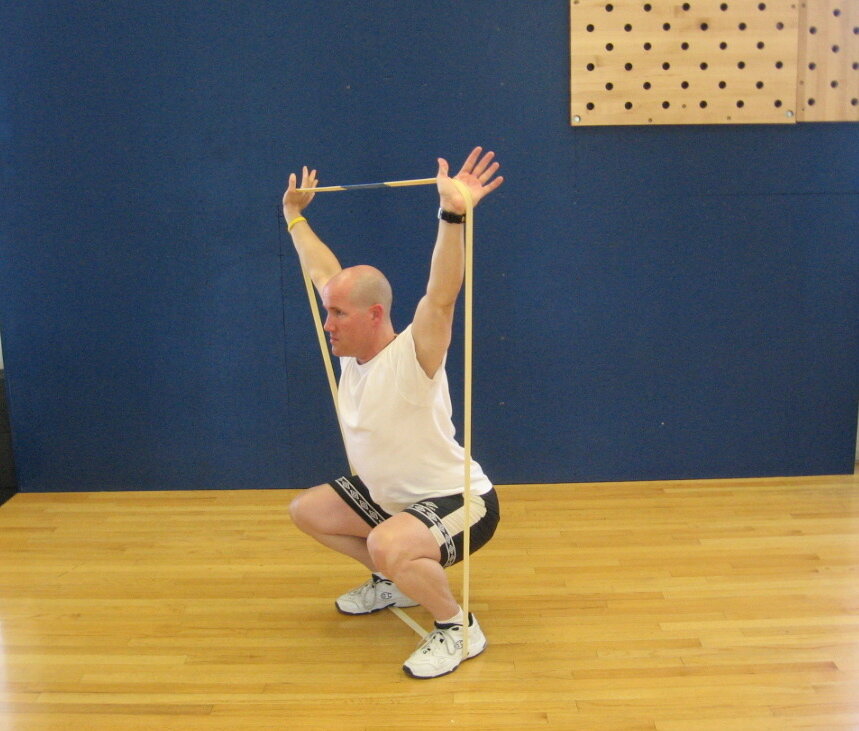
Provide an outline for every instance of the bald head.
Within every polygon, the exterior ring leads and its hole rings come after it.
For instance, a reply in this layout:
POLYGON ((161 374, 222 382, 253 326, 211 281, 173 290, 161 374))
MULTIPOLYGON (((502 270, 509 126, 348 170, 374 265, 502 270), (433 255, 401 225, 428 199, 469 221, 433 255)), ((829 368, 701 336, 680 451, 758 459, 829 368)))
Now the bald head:
POLYGON ((345 268, 331 279, 326 286, 334 286, 346 292, 351 302, 362 308, 370 307, 377 304, 382 305, 385 315, 389 317, 392 304, 392 291, 390 283, 380 270, 368 265, 360 265, 352 267, 345 268))
POLYGON ((381 272, 373 267, 362 265, 342 270, 325 284, 320 293, 327 313, 324 329, 329 335, 333 354, 339 357, 355 357, 359 363, 365 363, 386 347, 396 336, 390 317, 392 297, 390 284, 381 272))

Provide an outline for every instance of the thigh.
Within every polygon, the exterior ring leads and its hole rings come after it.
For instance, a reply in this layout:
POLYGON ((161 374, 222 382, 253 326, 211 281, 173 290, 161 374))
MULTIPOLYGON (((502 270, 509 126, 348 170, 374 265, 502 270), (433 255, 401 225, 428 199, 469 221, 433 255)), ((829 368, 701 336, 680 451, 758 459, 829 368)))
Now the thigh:
POLYGON ((329 535, 347 535, 366 538, 372 528, 328 483, 305 489, 290 505, 290 511, 294 520, 301 525, 329 535))
MULTIPOLYGON (((425 500, 412 505, 405 510, 425 525, 440 549, 440 563, 446 568, 461 561, 464 556, 464 499, 462 494, 450 496, 425 500)), ((496 491, 493 489, 482 495, 471 495, 470 508, 469 553, 473 553, 487 543, 494 533, 500 518, 496 491)))

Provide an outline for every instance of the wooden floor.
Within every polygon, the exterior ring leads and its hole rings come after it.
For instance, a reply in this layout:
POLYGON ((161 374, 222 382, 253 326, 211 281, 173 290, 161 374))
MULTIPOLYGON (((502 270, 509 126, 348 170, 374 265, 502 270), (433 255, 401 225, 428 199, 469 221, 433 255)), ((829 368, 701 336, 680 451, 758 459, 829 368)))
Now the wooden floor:
MULTIPOLYGON (((446 677, 429 681, 410 680, 399 669, 420 638, 391 612, 349 619, 334 612, 333 597, 365 579, 361 569, 309 542, 288 521, 289 491, 18 495, 0 509, 0 730, 41 730, 368 729, 703 729, 859 729, 859 476, 818 478, 500 487, 503 519, 495 539, 472 560, 472 604, 491 643, 485 653, 446 677)), ((419 607, 407 612, 424 627, 431 621, 419 607)), ((450 575, 457 586, 462 574, 454 567, 450 575)))

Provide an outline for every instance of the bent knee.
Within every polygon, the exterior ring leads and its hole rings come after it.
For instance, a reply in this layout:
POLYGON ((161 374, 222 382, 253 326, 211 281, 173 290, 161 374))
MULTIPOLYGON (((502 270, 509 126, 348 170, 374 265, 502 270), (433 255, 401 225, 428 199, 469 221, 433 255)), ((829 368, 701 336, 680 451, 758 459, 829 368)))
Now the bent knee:
POLYGON ((320 494, 320 488, 325 486, 317 486, 303 491, 290 502, 289 507, 290 516, 294 524, 301 530, 309 530, 313 528, 320 514, 324 515, 324 500, 320 494))
POLYGON ((305 511, 304 507, 303 494, 291 500, 289 507, 289 513, 293 523, 302 530, 305 522, 305 511))
POLYGON ((408 521, 408 515, 406 520, 393 519, 379 525, 370 532, 367 538, 367 547, 373 561, 380 571, 393 576, 405 564, 415 559, 424 558, 439 560, 440 556, 439 548, 428 529, 414 519, 408 521))
POLYGON ((323 484, 304 490, 291 501, 289 511, 293 522, 298 529, 313 536, 326 535, 347 535, 359 537, 366 537, 370 530, 369 525, 353 511, 333 489, 329 484, 323 484))
POLYGON ((397 567, 405 558, 403 550, 391 532, 380 527, 376 527, 369 534, 367 538, 367 547, 374 565, 383 573, 394 575, 397 567))

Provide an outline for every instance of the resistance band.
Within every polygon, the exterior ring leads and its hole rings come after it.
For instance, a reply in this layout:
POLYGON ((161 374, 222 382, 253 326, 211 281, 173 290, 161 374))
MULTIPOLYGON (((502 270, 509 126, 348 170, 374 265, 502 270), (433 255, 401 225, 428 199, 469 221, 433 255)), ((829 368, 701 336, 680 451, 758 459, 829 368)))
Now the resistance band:
POLYGON ((453 182, 459 190, 464 200, 466 207, 464 256, 464 373, 463 418, 464 477, 463 502, 464 520, 463 549, 462 606, 464 616, 463 633, 463 659, 468 659, 469 643, 470 560, 471 502, 472 402, 472 360, 473 302, 473 203, 471 194, 466 185, 453 177, 453 182))
POLYGON ((312 188, 297 188, 296 192, 332 192, 354 190, 364 190, 394 187, 401 187, 436 184, 436 178, 427 178, 423 179, 417 179, 364 184, 356 184, 341 186, 332 186, 312 188))
MULTIPOLYGON (((464 390, 463 438, 464 466, 463 513, 465 529, 463 536, 463 562, 462 607, 465 620, 463 626, 463 658, 468 658, 469 642, 470 559, 471 497, 472 403, 472 348, 473 326, 473 199, 467 186, 455 178, 450 178, 463 197, 466 208, 464 250, 464 390)), ((317 333, 317 337, 328 377, 329 385, 342 434, 339 416, 336 381, 313 285, 302 264, 302 273, 317 333)), ((437 178, 429 178, 364 184, 295 189, 299 192, 335 192, 436 184, 437 178)), ((391 611, 421 636, 428 634, 419 625, 400 609, 391 606, 391 611)))

